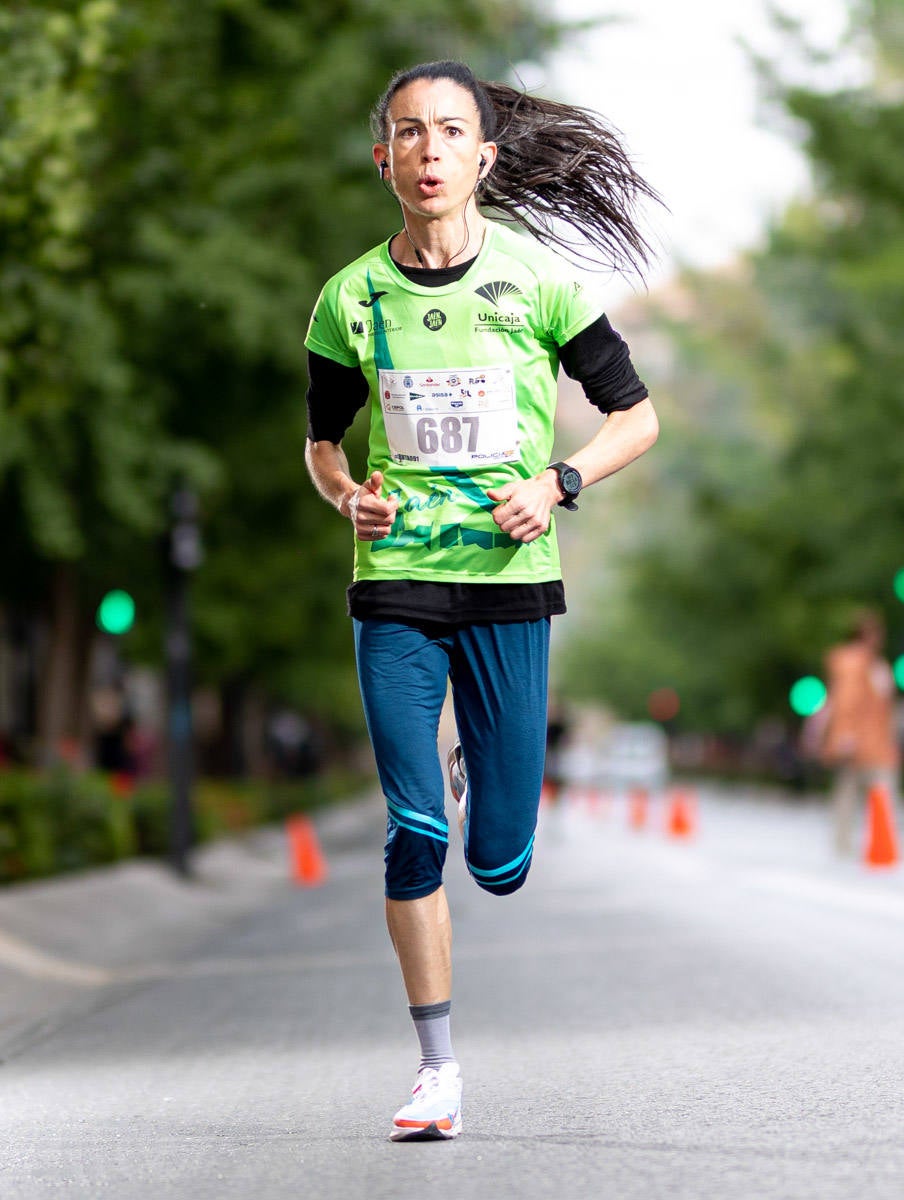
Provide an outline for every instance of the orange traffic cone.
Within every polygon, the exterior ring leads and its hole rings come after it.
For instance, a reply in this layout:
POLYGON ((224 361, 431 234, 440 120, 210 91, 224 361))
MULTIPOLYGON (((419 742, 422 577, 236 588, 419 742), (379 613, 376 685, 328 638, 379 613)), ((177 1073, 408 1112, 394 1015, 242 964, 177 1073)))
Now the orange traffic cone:
POLYGON ((633 788, 629 795, 629 825, 636 830, 640 830, 646 827, 648 819, 648 794, 645 788, 633 788))
POLYGON ((680 838, 688 838, 693 836, 696 831, 696 808, 692 796, 683 791, 675 790, 672 794, 667 814, 666 827, 667 832, 671 837, 680 838))
POLYGON ((590 815, 598 817, 605 816, 606 810, 608 806, 608 799, 605 793, 602 789, 590 786, 586 790, 586 806, 590 815))
POLYGON ((559 802, 561 789, 558 783, 544 779, 541 789, 540 802, 540 806, 545 808, 550 807, 555 807, 559 802))
POLYGON ((287 819, 286 828, 292 877, 293 881, 299 885, 312 887, 322 885, 326 880, 328 872, 326 864, 313 823, 306 816, 294 815, 287 819))
POLYGON ((614 795, 612 791, 604 788, 597 789, 597 805, 602 817, 608 817, 612 811, 614 802, 614 795))
POLYGON ((898 862, 899 856, 893 811, 888 790, 884 785, 876 784, 869 789, 867 801, 867 833, 864 860, 867 865, 877 867, 893 866, 898 862))

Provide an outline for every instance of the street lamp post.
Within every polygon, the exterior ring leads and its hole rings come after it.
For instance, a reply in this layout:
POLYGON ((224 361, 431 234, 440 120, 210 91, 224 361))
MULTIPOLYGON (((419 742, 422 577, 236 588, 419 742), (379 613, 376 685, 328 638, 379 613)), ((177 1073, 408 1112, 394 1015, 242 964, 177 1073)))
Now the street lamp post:
POLYGON ((173 867, 178 874, 187 877, 190 873, 190 854, 194 839, 192 796, 194 767, 191 695, 192 685, 192 645, 189 594, 189 575, 200 565, 202 554, 198 517, 198 502, 195 493, 185 485, 179 485, 173 493, 171 500, 172 523, 165 553, 166 603, 165 651, 167 679, 169 768, 171 792, 170 831, 170 854, 173 867))

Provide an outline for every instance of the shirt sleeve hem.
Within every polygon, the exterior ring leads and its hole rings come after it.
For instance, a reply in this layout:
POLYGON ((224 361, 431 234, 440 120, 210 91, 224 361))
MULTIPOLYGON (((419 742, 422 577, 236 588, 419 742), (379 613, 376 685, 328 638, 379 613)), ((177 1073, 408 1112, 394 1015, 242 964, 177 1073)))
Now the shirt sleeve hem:
POLYGON ((358 357, 354 354, 343 355, 334 348, 310 337, 305 342, 306 348, 343 366, 354 367, 361 365, 358 357))

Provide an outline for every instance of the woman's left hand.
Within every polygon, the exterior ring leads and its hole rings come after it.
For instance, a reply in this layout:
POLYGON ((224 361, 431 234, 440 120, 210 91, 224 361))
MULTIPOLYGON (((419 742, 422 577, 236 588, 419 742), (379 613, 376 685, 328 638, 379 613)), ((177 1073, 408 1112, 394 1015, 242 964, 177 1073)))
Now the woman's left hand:
POLYGON ((493 519, 502 531, 508 534, 513 540, 528 543, 543 535, 549 529, 551 509, 561 497, 555 473, 547 470, 540 475, 526 480, 518 480, 487 492, 488 497, 498 503, 493 513, 493 519))

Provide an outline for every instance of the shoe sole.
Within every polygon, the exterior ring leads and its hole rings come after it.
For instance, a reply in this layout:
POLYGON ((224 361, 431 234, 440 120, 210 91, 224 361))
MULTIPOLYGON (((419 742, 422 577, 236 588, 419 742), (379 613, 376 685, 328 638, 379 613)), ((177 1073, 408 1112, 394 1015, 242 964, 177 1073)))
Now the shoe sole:
POLYGON ((460 743, 450 749, 447 756, 447 767, 451 791, 457 806, 457 822, 460 835, 463 841, 465 836, 465 826, 467 818, 468 792, 467 780, 460 795, 456 797, 456 789, 453 784, 453 774, 458 768, 460 753, 460 743))
MULTIPOLYGON (((463 760, 460 744, 459 742, 451 748, 447 754, 447 772, 453 796, 456 801, 461 798, 456 795, 456 790, 453 780, 453 775, 464 776, 466 781, 467 775, 461 768, 460 764, 463 760)), ((467 788, 467 784, 465 781, 465 792, 467 788)))
POLYGON ((394 1126, 390 1136, 390 1140, 397 1141, 418 1141, 449 1140, 458 1136, 462 1131, 461 1117, 457 1116, 449 1128, 443 1128, 434 1121, 425 1126, 394 1126))

